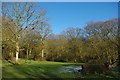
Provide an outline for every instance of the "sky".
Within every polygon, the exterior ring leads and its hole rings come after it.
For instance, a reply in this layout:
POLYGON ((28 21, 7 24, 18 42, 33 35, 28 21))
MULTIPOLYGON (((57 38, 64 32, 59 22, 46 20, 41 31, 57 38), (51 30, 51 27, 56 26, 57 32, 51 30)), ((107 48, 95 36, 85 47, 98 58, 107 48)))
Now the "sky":
POLYGON ((62 32, 64 30, 69 27, 77 27, 84 28, 87 22, 92 21, 103 21, 115 18, 119 17, 118 16, 118 3, 116 2, 38 2, 40 3, 35 3, 37 4, 37 8, 41 8, 46 10, 47 11, 47 15, 45 16, 47 16, 49 21, 48 22, 51 26, 52 30, 54 34, 58 34, 62 32))
POLYGON ((118 3, 116 2, 37 2, 36 4, 35 2, 36 8, 35 8, 36 10, 43 9, 47 11, 47 13, 46 17, 48 17, 48 22, 50 25, 52 29, 52 32, 55 34, 59 34, 63 31, 69 27, 77 27, 84 28, 86 24, 87 23, 91 21, 103 21, 115 18, 118 18, 118 3))

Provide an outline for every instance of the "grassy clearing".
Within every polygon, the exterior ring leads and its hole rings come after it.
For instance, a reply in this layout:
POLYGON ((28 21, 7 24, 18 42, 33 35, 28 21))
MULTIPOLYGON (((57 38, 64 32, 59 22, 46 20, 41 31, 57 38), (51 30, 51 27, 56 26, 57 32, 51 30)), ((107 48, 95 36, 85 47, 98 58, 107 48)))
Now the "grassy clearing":
POLYGON ((102 74, 93 74, 95 75, 91 74, 84 75, 73 73, 60 73, 59 68, 60 68, 65 65, 80 65, 80 63, 72 63, 56 62, 52 62, 42 61, 44 62, 36 61, 31 61, 25 62, 25 60, 20 60, 19 63, 21 64, 17 65, 14 65, 10 63, 6 62, 8 61, 3 61, 2 70, 3 71, 2 76, 4 78, 119 78, 119 76, 120 78, 119 73, 114 72, 110 72, 102 74))
POLYGON ((28 63, 24 63, 26 62, 23 60, 21 60, 19 65, 11 65, 13 64, 6 62, 8 61, 3 61, 3 66, 2 64, 3 68, 3 78, 74 78, 80 75, 76 74, 64 74, 59 72, 59 68, 63 66, 63 65, 67 65, 76 64, 74 63, 70 63, 54 62, 49 62, 43 61, 45 62, 32 61, 28 63))

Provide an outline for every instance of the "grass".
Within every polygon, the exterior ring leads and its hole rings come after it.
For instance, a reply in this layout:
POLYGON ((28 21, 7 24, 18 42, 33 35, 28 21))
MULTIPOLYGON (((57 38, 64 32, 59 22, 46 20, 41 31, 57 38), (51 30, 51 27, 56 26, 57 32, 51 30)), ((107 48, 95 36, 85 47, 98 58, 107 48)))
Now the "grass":
POLYGON ((8 61, 3 61, 2 68, 2 77, 5 78, 116 78, 120 77, 118 74, 119 73, 113 72, 112 72, 101 74, 90 74, 84 75, 72 73, 60 73, 60 71, 59 71, 62 66, 67 65, 73 65, 75 64, 80 65, 80 63, 73 63, 57 62, 53 62, 41 61, 43 62, 39 61, 28 61, 26 64, 25 60, 20 60, 19 63, 19 65, 14 65, 10 63, 6 62, 8 61))
POLYGON ((45 61, 41 62, 37 61, 31 61, 30 63, 26 63, 24 62, 26 61, 22 60, 19 65, 14 65, 10 63, 6 62, 8 61, 3 61, 2 70, 3 71, 2 76, 4 78, 74 78, 80 75, 76 74, 70 74, 72 73, 68 74, 64 74, 59 72, 59 68, 63 66, 63 65, 67 65, 76 64, 74 63, 70 63, 54 62, 49 62, 45 61))

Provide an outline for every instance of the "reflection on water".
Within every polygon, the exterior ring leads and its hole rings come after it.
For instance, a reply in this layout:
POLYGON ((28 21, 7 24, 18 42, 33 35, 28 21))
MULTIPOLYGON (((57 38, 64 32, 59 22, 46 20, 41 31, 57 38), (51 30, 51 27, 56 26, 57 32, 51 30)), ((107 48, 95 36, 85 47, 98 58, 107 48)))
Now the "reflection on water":
POLYGON ((77 66, 79 65, 68 65, 66 66, 62 66, 59 70, 60 73, 81 73, 82 67, 81 65, 77 66))

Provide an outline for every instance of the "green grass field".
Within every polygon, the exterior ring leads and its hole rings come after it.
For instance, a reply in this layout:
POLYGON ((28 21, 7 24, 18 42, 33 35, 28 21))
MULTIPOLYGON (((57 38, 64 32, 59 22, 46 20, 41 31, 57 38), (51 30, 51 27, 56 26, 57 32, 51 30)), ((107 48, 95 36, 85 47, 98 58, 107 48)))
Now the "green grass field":
POLYGON ((26 63, 25 62, 25 61, 20 62, 20 64, 18 65, 14 65, 10 63, 6 62, 8 61, 3 61, 2 70, 3 71, 2 76, 4 78, 74 78, 80 76, 76 74, 64 74, 59 72, 59 68, 62 66, 67 64, 68 65, 75 64, 73 63, 69 63, 53 62, 48 62, 44 61, 44 62, 33 61, 26 63))
POLYGON ((25 60, 21 60, 19 63, 19 65, 14 65, 10 63, 6 62, 8 61, 3 61, 2 68, 2 77, 5 78, 84 78, 82 77, 89 78, 93 77, 96 78, 107 78, 118 77, 120 76, 116 73, 112 73, 108 74, 110 73, 106 74, 108 73, 104 74, 88 75, 84 76, 80 74, 70 73, 60 73, 59 69, 63 66, 66 65, 76 65, 74 64, 80 65, 80 63, 69 63, 57 62, 53 62, 41 61, 43 62, 37 61, 30 61, 26 63, 25 60))

